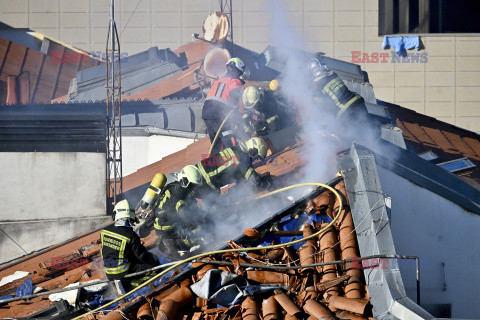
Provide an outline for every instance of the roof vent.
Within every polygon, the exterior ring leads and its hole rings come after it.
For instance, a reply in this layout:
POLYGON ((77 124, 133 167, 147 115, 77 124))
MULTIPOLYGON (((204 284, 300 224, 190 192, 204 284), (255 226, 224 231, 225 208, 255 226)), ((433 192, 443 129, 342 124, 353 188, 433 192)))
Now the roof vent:
POLYGON ((453 173, 454 173, 474 168, 477 166, 471 162, 468 158, 464 157, 465 158, 462 158, 437 164, 439 166, 453 173))
POLYGON ((433 152, 432 150, 427 150, 429 151, 422 152, 418 154, 417 155, 425 160, 432 162, 439 162, 440 159, 438 155, 433 152))

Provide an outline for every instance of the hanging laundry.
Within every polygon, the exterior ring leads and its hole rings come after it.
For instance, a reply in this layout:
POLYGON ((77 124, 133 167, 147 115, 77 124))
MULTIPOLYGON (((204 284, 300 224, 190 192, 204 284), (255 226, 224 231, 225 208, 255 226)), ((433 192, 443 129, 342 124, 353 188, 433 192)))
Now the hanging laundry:
POLYGON ((385 36, 384 39, 382 46, 384 50, 388 47, 393 47, 396 49, 396 53, 403 56, 406 50, 415 48, 418 52, 420 45, 420 40, 419 36, 385 36))

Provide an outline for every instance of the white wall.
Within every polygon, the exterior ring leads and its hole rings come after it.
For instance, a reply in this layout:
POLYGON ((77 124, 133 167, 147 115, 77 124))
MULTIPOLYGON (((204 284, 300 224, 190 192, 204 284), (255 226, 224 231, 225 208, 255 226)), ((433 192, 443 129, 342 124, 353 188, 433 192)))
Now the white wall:
POLYGON ((103 215, 94 217, 85 217, 48 220, 34 220, 7 222, 0 222, 0 257, 0 264, 7 262, 25 255, 25 251, 28 253, 46 248, 47 246, 55 245, 72 238, 80 234, 85 233, 100 227, 106 224, 112 220, 110 216, 103 215))
POLYGON ((122 157, 123 155, 122 166, 123 176, 136 172, 138 169, 160 160, 164 157, 168 155, 183 149, 187 146, 196 141, 193 139, 156 135, 150 136, 122 136, 122 157))
POLYGON ((0 153, 0 165, 2 169, 0 175, 0 220, 15 220, 50 219, 72 217, 88 217, 105 215, 105 153, 41 152, 24 152, 20 153, 12 152, 9 153, 0 153))
MULTIPOLYGON (((480 266, 480 216, 467 211, 442 197, 416 185, 384 168, 378 167, 378 171, 384 195, 391 197, 392 205, 390 224, 397 254, 420 256, 421 265, 421 304, 452 304, 452 318, 480 318, 480 305, 478 301, 478 285, 480 278, 478 270, 480 266), (445 262, 445 270, 441 264, 445 262), (444 274, 446 279, 446 288, 444 281, 444 274)), ((401 270, 403 281, 408 295, 414 302, 416 297, 415 292, 416 285, 414 264, 402 263, 401 270)))

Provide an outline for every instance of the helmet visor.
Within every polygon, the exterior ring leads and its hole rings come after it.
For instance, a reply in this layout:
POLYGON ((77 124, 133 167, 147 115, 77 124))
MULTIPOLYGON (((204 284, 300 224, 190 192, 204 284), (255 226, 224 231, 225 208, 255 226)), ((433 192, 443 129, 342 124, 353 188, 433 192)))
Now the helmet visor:
POLYGON ((113 211, 116 212, 122 212, 126 211, 131 212, 135 212, 135 210, 133 209, 117 209, 113 211))

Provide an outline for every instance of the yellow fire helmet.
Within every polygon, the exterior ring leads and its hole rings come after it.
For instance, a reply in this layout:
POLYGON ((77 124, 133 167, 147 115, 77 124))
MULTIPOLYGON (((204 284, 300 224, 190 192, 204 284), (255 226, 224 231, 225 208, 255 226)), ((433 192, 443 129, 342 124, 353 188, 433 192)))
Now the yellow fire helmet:
POLYGON ((236 69, 240 72, 241 76, 245 71, 245 65, 243 61, 239 58, 238 57, 234 57, 234 58, 229 59, 226 64, 227 67, 232 67, 236 69))
POLYGON ((177 179, 180 183, 182 187, 187 188, 190 184, 191 183, 199 185, 202 184, 202 176, 199 170, 196 166, 192 165, 187 165, 180 171, 177 177, 177 179))
POLYGON ((276 79, 272 79, 274 80, 271 80, 269 84, 269 88, 271 91, 275 91, 278 90, 279 86, 279 81, 276 79))
POLYGON ((115 214, 115 221, 116 221, 122 218, 127 218, 136 219, 135 210, 131 203, 127 200, 122 200, 116 204, 113 211, 115 214))
POLYGON ((263 102, 264 98, 264 94, 263 90, 254 86, 248 86, 244 91, 242 97, 243 103, 245 108, 249 109, 258 105, 258 104, 263 102))
POLYGON ((258 155, 263 158, 266 156, 268 149, 267 145, 264 139, 257 137, 253 137, 255 138, 252 138, 246 142, 246 146, 248 151, 251 156, 256 156, 258 155))

